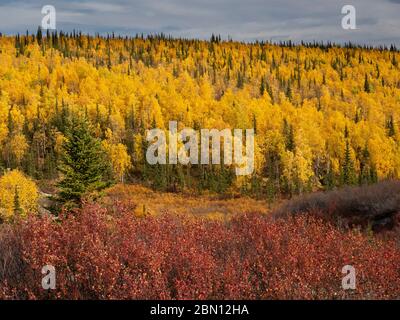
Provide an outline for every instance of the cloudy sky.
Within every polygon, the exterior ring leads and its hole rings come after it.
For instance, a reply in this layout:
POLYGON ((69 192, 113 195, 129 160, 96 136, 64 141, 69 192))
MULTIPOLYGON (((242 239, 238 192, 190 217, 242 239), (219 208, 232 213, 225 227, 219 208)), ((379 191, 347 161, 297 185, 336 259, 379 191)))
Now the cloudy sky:
POLYGON ((176 36, 195 38, 209 38, 212 33, 220 34, 224 38, 231 37, 236 40, 252 41, 257 40, 290 40, 297 41, 328 40, 342 43, 350 41, 365 44, 377 45, 394 43, 400 48, 400 0, 232 0, 128 0, 102 1, 85 0, 81 1, 71 0, 50 0, 40 1, 0 0, 0 32, 7 34, 21 33, 28 30, 35 32, 42 19, 41 8, 45 5, 53 5, 56 9, 56 17, 57 29, 69 31, 76 29, 88 34, 97 32, 104 34, 113 32, 125 35, 133 35, 137 33, 157 33, 162 32, 176 36), (357 30, 345 30, 341 28, 342 7, 347 4, 353 5, 356 9, 357 30))

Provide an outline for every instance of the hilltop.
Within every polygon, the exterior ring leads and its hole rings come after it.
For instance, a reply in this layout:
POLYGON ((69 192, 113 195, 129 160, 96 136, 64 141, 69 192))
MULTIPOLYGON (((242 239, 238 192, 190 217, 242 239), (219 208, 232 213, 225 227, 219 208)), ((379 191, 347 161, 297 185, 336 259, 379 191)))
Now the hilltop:
POLYGON ((238 192, 272 200, 316 190, 326 190, 345 185, 368 184, 382 179, 399 177, 400 161, 399 143, 400 93, 399 52, 394 48, 366 48, 349 45, 341 47, 333 44, 251 43, 223 41, 216 35, 209 41, 170 38, 163 35, 146 37, 88 36, 78 33, 69 34, 61 32, 44 34, 39 32, 35 35, 0 36, 0 148, 2 152, 0 161, 2 168, 19 168, 35 179, 58 179, 57 167, 67 119, 75 113, 88 118, 96 134, 106 148, 117 181, 138 181, 161 191, 209 190, 220 193, 238 192), (251 177, 236 177, 232 166, 190 165, 149 166, 145 160, 146 130, 153 128, 166 129, 169 121, 178 121, 180 127, 226 129, 254 128, 256 133, 255 172, 251 177))

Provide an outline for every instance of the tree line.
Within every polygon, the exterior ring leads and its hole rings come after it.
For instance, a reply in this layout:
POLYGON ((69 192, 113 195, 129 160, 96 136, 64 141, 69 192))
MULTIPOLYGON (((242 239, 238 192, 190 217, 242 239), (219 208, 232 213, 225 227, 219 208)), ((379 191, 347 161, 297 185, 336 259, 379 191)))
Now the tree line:
POLYGON ((341 185, 373 183, 381 179, 399 176, 400 162, 398 122, 400 81, 397 48, 361 48, 353 45, 273 43, 265 42, 245 43, 222 39, 214 34, 209 41, 190 39, 177 39, 164 35, 126 37, 114 36, 91 36, 80 33, 49 32, 45 34, 39 29, 35 35, 0 36, 0 144, 2 169, 19 169, 35 179, 59 179, 68 174, 68 169, 60 169, 65 162, 73 163, 75 159, 66 159, 65 148, 71 140, 69 129, 74 118, 86 118, 90 136, 98 142, 91 143, 86 132, 80 139, 88 138, 88 144, 94 143, 104 151, 102 162, 110 164, 108 175, 111 180, 123 182, 142 182, 161 190, 211 190, 217 192, 239 192, 272 199, 284 195, 288 196, 309 191, 330 189, 341 185), (256 169, 252 177, 236 177, 232 166, 218 165, 150 165, 144 160, 147 147, 146 130, 153 128, 165 129, 169 121, 178 121, 182 127, 201 128, 254 128, 256 133, 256 169))

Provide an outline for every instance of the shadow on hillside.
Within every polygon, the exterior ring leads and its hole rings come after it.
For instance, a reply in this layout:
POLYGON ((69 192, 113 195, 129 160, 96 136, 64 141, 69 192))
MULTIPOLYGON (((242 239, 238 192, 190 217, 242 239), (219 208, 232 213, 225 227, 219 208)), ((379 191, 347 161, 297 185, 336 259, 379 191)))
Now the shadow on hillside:
POLYGON ((373 231, 378 231, 392 229, 399 224, 400 216, 400 180, 390 180, 381 182, 373 185, 357 187, 347 187, 337 190, 326 192, 319 192, 307 195, 303 195, 287 201, 272 212, 276 217, 286 217, 292 215, 308 213, 316 214, 342 223, 348 226, 354 226, 371 227, 373 231))

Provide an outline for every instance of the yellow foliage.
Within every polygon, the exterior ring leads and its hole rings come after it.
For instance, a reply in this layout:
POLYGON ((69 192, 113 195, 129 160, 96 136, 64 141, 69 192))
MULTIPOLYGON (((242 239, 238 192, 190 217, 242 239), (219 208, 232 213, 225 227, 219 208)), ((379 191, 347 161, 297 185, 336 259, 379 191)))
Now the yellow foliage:
MULTIPOLYGON (((224 41, 216 43, 159 38, 95 38, 79 36, 72 38, 64 35, 56 45, 45 38, 42 48, 33 37, 20 36, 25 51, 19 54, 15 37, 0 37, 0 149, 3 155, 3 162, 10 167, 20 164, 27 151, 27 145, 35 143, 30 137, 40 137, 51 132, 52 121, 60 115, 61 100, 68 108, 68 112, 85 113, 95 128, 96 136, 103 139, 117 178, 121 181, 132 163, 139 172, 143 167, 146 129, 154 127, 165 129, 171 120, 178 121, 180 127, 196 128, 237 129, 256 128, 255 172, 261 181, 277 180, 277 187, 281 188, 283 179, 300 191, 307 185, 312 189, 319 188, 323 177, 332 175, 337 181, 342 169, 346 143, 348 143, 356 174, 361 175, 361 161, 367 162, 380 179, 400 176, 400 82, 399 69, 400 55, 397 51, 331 47, 280 46, 269 43, 257 43, 249 44, 232 41, 224 41), (295 147, 288 147, 283 126, 284 120, 292 126, 295 147), (368 159, 363 159, 363 150, 368 147, 368 159), (370 91, 365 89, 366 75, 369 80, 370 91), (346 126, 349 132, 348 138, 343 134, 346 126), (55 101, 59 102, 59 109, 55 109, 55 101), (391 118, 392 128, 387 124, 391 118)), ((40 138, 32 149, 31 158, 41 165, 48 151, 58 152, 63 139, 61 134, 40 138)), ((234 182, 239 186, 247 180, 239 177, 234 182)))
POLYGON ((28 213, 35 213, 37 210, 37 203, 39 195, 37 187, 35 183, 18 170, 13 170, 5 173, 0 179, 0 215, 2 219, 8 220, 12 218, 18 208, 15 208, 16 202, 16 198, 18 198, 19 206, 22 210, 18 213, 25 217, 28 213))
POLYGON ((11 152, 13 153, 18 164, 20 163, 28 147, 25 137, 23 134, 17 134, 11 138, 10 145, 11 152))
POLYGON ((102 142, 104 148, 111 162, 112 168, 116 178, 122 183, 124 183, 124 178, 127 171, 132 168, 131 158, 128 153, 126 146, 120 143, 112 143, 113 137, 112 132, 109 128, 106 132, 107 139, 102 142))

